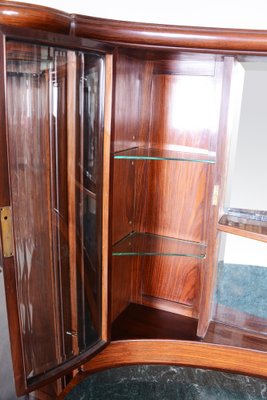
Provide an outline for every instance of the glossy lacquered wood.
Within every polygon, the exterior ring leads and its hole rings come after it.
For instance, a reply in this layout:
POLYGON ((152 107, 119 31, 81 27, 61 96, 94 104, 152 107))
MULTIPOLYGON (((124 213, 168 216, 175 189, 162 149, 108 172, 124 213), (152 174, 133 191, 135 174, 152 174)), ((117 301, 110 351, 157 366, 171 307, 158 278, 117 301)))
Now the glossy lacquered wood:
POLYGON ((253 52, 260 54, 267 51, 267 32, 262 30, 250 30, 196 27, 178 26, 119 21, 65 13, 51 8, 23 3, 19 3, 1 0, 0 7, 1 16, 0 20, 2 24, 45 30, 50 32, 71 33, 79 37, 95 39, 119 44, 139 46, 155 46, 174 47, 188 49, 200 49, 206 51, 212 51, 233 53, 234 52, 238 54, 253 52))
POLYGON ((267 221, 246 220, 248 221, 240 221, 226 214, 221 217, 218 226, 218 230, 223 232, 230 233, 245 237, 252 239, 257 240, 264 242, 267 242, 267 221))
POLYGON ((193 27, 178 27, 167 25, 150 24, 111 20, 75 15, 75 35, 85 37, 89 37, 104 40, 115 43, 140 45, 176 47, 191 49, 197 49, 236 52, 246 52, 250 51, 263 52, 267 50, 266 31, 225 29, 193 27))
POLYGON ((51 8, 25 3, 18 3, 11 1, 0 1, 0 23, 5 25, 23 27, 35 29, 40 29, 45 31, 69 34, 71 25, 71 15, 51 8))
MULTIPOLYGON (((140 337, 178 339, 182 341, 117 342, 112 344, 85 366, 88 372, 110 367, 138 363, 156 363, 190 365, 267 376, 265 335, 257 333, 257 327, 265 324, 261 321, 248 322, 241 328, 254 330, 250 333, 215 322, 210 323, 213 293, 216 276, 216 241, 219 211, 222 202, 227 152, 228 108, 234 59, 230 57, 223 58, 222 53, 234 54, 237 58, 240 54, 267 54, 267 32, 224 29, 181 27, 116 21, 67 14, 50 9, 2 0, 0 4, 0 20, 5 35, 27 41, 102 52, 114 50, 114 58, 106 56, 106 85, 104 131, 104 177, 98 192, 94 191, 95 186, 83 188, 82 179, 74 186, 70 175, 67 189, 63 182, 67 168, 75 176, 75 137, 78 133, 75 106, 77 99, 74 82, 76 65, 69 69, 69 106, 73 111, 67 123, 72 136, 67 144, 63 141, 60 161, 61 193, 68 191, 70 201, 61 204, 61 212, 71 225, 60 224, 61 237, 69 238, 71 245, 71 286, 66 282, 70 272, 65 268, 63 298, 70 292, 72 297, 70 318, 73 332, 77 327, 75 289, 79 271, 75 271, 74 264, 81 255, 75 247, 75 229, 79 218, 71 213, 77 191, 81 191, 96 201, 103 192, 102 217, 98 219, 98 237, 102 237, 102 315, 109 314, 112 327, 105 318, 101 324, 103 340, 90 350, 99 351, 108 339, 111 331, 116 339, 140 337), (111 246, 132 231, 144 232, 207 243, 206 258, 201 261, 193 259, 168 257, 111 257, 111 246), (139 145, 171 150, 171 146, 188 146, 213 153, 213 164, 178 161, 114 160, 109 154, 139 145), (209 343, 199 343, 196 334, 200 337, 209 343), (186 337, 184 327, 192 327, 186 337), (249 347, 257 351, 247 350, 241 347, 249 347), (153 332, 156 324, 158 333, 153 332)), ((4 271, 8 293, 7 302, 10 323, 15 376, 20 394, 43 383, 50 381, 83 362, 83 356, 56 369, 27 382, 21 371, 24 367, 21 354, 14 262, 5 259, 4 271)), ((10 204, 8 165, 4 130, 0 137, 1 161, 0 177, 4 184, 0 194, 0 207, 10 204)), ((227 222, 219 225, 219 229, 229 229, 234 233, 265 241, 259 232, 249 228, 231 227, 227 222)), ((5 126, 4 98, 3 93, 0 114, 1 123, 5 126)), ((4 94, 4 62, 1 58, 1 87, 4 94)), ((71 336, 68 343, 77 353, 77 340, 71 336)), ((90 285, 91 273, 82 277, 87 277, 89 297, 93 297, 90 285)), ((60 130, 61 135, 67 127, 63 120, 60 130)), ((44 199, 50 196, 43 189, 44 199)), ((96 312, 92 319, 97 321, 96 312)), ((55 324, 55 334, 59 327, 55 324)))
POLYGON ((173 313, 155 309, 141 305, 131 303, 112 324, 111 340, 124 340, 127 338, 128 340, 137 339, 165 339, 188 340, 193 340, 197 341, 198 339, 196 335, 198 321, 196 319, 183 316, 173 313))
POLYGON ((264 352, 244 349, 241 352, 239 348, 229 347, 226 352, 225 346, 207 343, 182 341, 145 340, 125 341, 112 342, 107 348, 94 358, 94 362, 90 362, 84 365, 84 371, 90 373, 102 370, 108 368, 119 367, 127 365, 142 364, 154 364, 177 365, 189 366, 206 368, 219 369, 226 371, 258 376, 267 376, 266 355, 264 352))

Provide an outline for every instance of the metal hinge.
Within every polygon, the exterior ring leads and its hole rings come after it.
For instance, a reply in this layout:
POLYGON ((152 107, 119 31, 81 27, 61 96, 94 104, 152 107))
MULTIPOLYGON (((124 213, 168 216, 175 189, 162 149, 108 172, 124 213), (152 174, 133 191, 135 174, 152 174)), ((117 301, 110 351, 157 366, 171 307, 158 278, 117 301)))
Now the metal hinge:
POLYGON ((219 185, 214 185, 212 199, 212 206, 216 206, 218 205, 219 189, 219 185))
POLYGON ((14 254, 13 236, 12 219, 11 207, 7 206, 8 207, 4 207, 0 208, 1 231, 2 241, 3 255, 5 258, 13 256, 14 254))

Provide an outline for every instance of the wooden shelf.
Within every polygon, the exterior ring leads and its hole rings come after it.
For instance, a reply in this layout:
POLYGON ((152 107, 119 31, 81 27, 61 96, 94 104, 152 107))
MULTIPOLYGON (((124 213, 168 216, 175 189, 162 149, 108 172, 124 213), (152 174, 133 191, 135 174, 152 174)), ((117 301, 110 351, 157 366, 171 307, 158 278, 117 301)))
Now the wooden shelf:
POLYGON ((260 241, 267 242, 267 221, 259 218, 257 219, 250 217, 249 213, 241 215, 224 214, 221 218, 218 225, 218 230, 224 232, 233 234, 241 236, 260 241))
POLYGON ((187 317, 172 313, 160 310, 137 304, 131 303, 117 318, 112 325, 111 336, 112 340, 143 339, 176 339, 197 341, 199 340, 196 335, 197 329, 197 320, 193 318, 187 317))
POLYGON ((151 148, 135 147, 118 152, 114 153, 114 159, 123 159, 146 160, 163 160, 184 161, 206 163, 211 164, 215 164, 216 161, 214 152, 205 151, 201 152, 189 151, 187 152, 156 148, 151 148))
POLYGON ((203 341, 206 343, 218 344, 227 346, 244 348, 267 352, 267 337, 263 335, 242 329, 219 322, 211 321, 206 335, 203 341))
POLYGON ((126 256, 143 255, 154 256, 161 255, 190 257, 202 259, 206 257, 206 245, 200 243, 182 240, 148 233, 144 233, 132 232, 112 247, 112 256, 126 256))

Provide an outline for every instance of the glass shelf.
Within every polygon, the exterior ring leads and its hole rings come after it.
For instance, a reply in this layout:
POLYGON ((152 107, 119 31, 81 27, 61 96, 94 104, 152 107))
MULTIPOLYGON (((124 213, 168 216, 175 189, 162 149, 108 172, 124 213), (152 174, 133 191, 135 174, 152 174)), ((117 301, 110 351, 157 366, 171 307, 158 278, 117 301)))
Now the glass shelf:
POLYGON ((170 256, 180 256, 198 258, 203 260, 206 256, 206 245, 200 243, 188 241, 147 233, 141 233, 133 232, 113 246, 112 255, 115 256, 136 256, 141 255, 155 256, 159 255, 170 256))
POLYGON ((204 163, 215 164, 216 160, 215 157, 215 153, 206 151, 202 153, 196 152, 187 152, 164 149, 150 148, 137 147, 114 153, 114 159, 125 159, 148 160, 163 160, 186 161, 197 162, 204 163))
POLYGON ((242 236, 261 241, 267 242, 267 211, 256 210, 236 209, 230 208, 226 210, 227 213, 222 216, 219 222, 218 227, 219 230, 227 233, 231 233, 242 236))

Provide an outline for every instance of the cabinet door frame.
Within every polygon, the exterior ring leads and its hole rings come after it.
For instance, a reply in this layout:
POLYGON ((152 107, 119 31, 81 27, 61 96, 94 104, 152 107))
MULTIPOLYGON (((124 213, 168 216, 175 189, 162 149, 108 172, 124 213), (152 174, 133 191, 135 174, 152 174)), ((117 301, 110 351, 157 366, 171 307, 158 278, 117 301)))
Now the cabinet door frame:
POLYGON ((17 288, 14 256, 7 258, 3 256, 1 229, 0 230, 0 257, 3 261, 3 268, 7 306, 7 310, 13 366, 16 390, 18 396, 31 392, 65 375, 78 367, 87 360, 99 352, 109 343, 108 324, 108 227, 109 179, 111 115, 112 91, 112 55, 113 47, 97 41, 77 38, 60 34, 53 34, 31 29, 0 26, 0 85, 1 89, 0 120, 2 128, 0 135, 0 147, 1 151, 0 164, 0 178, 1 182, 0 195, 0 207, 11 206, 12 202, 10 186, 7 125, 6 92, 6 58, 5 53, 6 39, 56 47, 72 51, 78 51, 93 52, 105 56, 104 83, 105 88, 104 111, 103 146, 102 189, 103 195, 101 204, 102 214, 101 230, 102 234, 102 267, 101 271, 102 291, 101 297, 102 321, 102 330, 101 339, 94 345, 84 352, 44 373, 28 379, 25 372, 23 358, 23 346, 16 292, 17 288))

